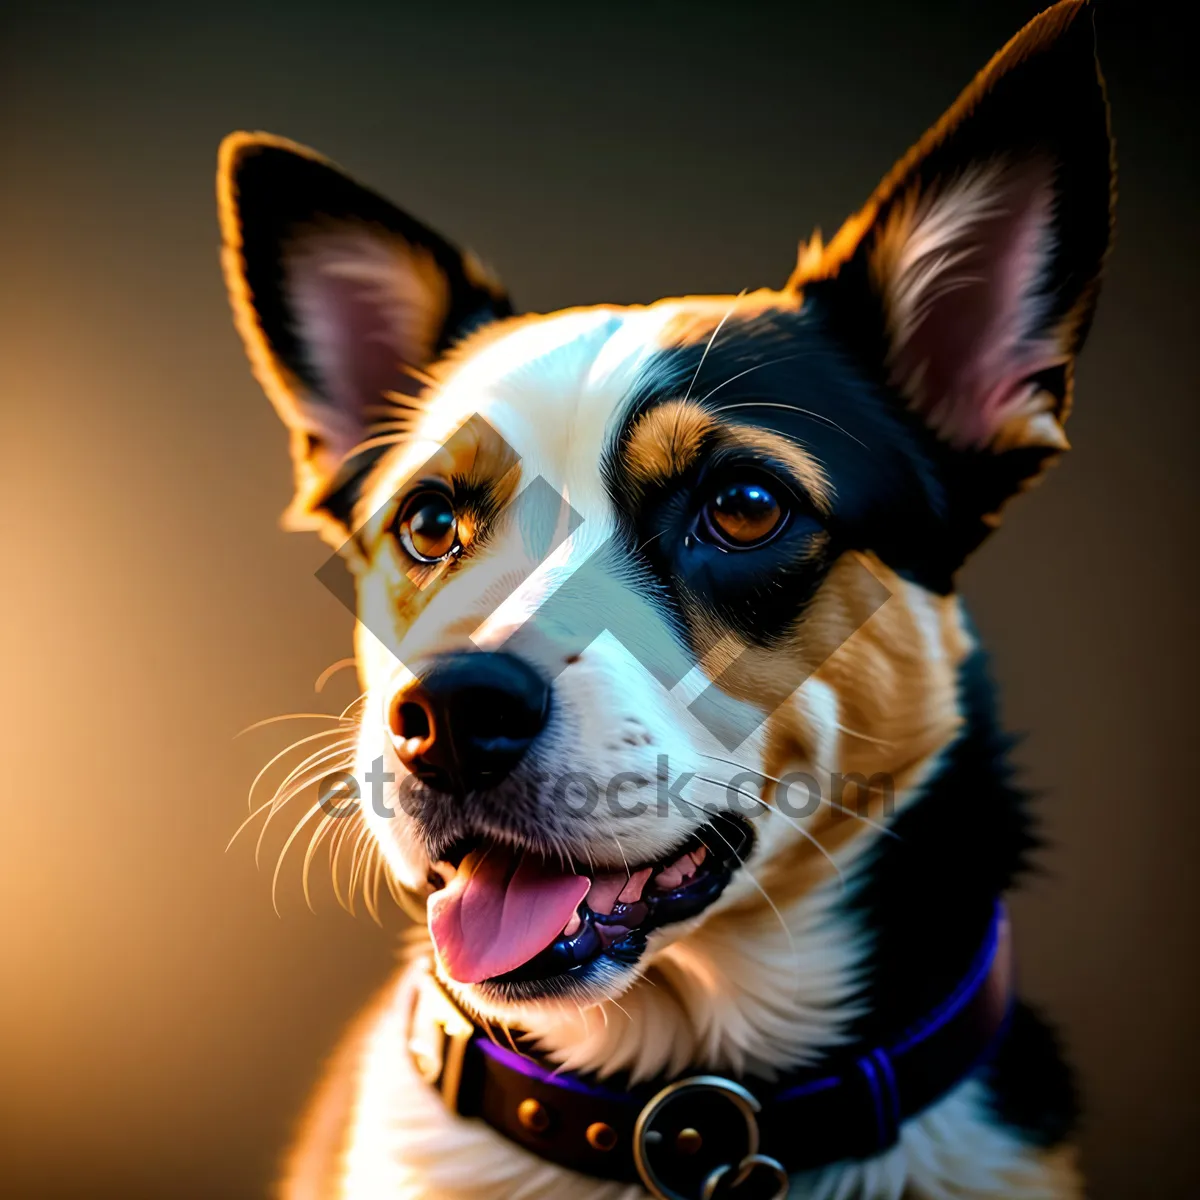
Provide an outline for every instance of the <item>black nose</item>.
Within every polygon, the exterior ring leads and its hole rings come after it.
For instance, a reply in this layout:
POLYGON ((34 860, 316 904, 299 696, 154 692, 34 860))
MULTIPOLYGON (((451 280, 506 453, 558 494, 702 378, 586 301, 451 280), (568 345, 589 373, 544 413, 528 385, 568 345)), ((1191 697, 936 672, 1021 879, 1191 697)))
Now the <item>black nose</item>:
POLYGON ((424 782, 440 790, 460 794, 493 786, 509 774, 545 725, 550 705, 550 685, 519 657, 501 652, 461 651, 437 656, 414 670, 415 680, 393 697, 388 717, 394 746, 404 766, 424 782))

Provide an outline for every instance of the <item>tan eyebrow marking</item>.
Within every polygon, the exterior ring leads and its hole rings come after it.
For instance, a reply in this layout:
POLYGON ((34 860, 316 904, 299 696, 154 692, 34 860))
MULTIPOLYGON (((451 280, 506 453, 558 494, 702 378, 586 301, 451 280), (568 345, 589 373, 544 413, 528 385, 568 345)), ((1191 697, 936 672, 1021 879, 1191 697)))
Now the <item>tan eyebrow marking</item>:
POLYGON ((695 403, 676 400, 664 403, 638 418, 625 450, 625 464, 631 481, 638 490, 679 477, 696 463, 707 441, 715 433, 779 462, 793 474, 821 513, 827 514, 832 511, 833 488, 820 463, 794 440, 760 427, 727 423, 695 403))
POLYGON ((800 482, 818 510, 826 516, 832 511, 833 487, 820 462, 808 453, 797 441, 761 427, 730 424, 723 426, 738 444, 751 448, 770 457, 788 468, 800 482))
POLYGON ((659 405, 640 417, 634 426, 625 450, 625 462, 631 480, 641 488, 666 481, 684 473, 699 457, 706 438, 718 425, 711 415, 695 403, 676 400, 659 405))

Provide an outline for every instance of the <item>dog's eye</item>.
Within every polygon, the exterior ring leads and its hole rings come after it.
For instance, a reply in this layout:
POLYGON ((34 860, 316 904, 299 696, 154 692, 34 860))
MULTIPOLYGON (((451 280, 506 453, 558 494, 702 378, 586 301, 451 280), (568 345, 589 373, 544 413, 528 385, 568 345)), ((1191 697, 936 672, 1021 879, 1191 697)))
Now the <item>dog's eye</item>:
POLYGON ((730 549, 747 549, 764 544, 773 538, 784 525, 786 511, 763 483, 752 481, 736 481, 721 487, 708 501, 702 511, 702 524, 710 539, 720 546, 730 549))
POLYGON ((396 526, 397 535, 406 551, 419 562, 430 563, 441 561, 454 555, 460 548, 457 517, 451 498, 441 491, 426 489, 413 495, 401 509, 396 526))

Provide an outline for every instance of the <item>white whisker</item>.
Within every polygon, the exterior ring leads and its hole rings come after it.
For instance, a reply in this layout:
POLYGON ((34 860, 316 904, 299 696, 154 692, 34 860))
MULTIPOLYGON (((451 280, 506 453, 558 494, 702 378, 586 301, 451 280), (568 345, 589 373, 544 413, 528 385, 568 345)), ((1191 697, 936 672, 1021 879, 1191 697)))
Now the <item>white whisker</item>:
MULTIPOLYGON (((783 780, 779 778, 733 760, 712 755, 705 754, 701 756, 736 767, 745 772, 779 785, 783 785, 783 780)), ((898 834, 892 829, 874 821, 870 818, 860 813, 847 813, 884 835, 897 840, 901 840, 898 834)), ((779 812, 780 816, 786 820, 788 815, 779 812)), ((832 805, 832 799, 826 801, 832 805)), ((847 812, 839 807, 839 811, 847 812)), ((766 802, 759 800, 760 804, 766 802)))
MULTIPOLYGON (((734 847, 716 825, 711 825, 713 830, 727 846, 747 876, 764 899, 778 921, 788 941, 794 965, 799 969, 799 952, 791 930, 779 909, 760 882, 734 847)), ((703 808, 685 799, 685 802, 703 812, 703 808)))
POLYGON ((743 289, 733 300, 714 329, 706 344, 688 387, 683 397, 683 402, 687 402, 705 362, 708 354, 715 342, 722 328, 734 310, 739 300, 745 295, 746 289, 743 289))
MULTIPOLYGON (((255 862, 259 863, 263 843, 266 834, 276 814, 314 783, 319 784, 322 778, 331 773, 327 768, 317 773, 316 769, 339 760, 347 766, 353 759, 353 743, 323 749, 309 756, 291 772, 274 794, 269 812, 256 841, 255 862)), ((319 798, 318 805, 324 802, 319 798)))
POLYGON ((244 728, 234 735, 234 741, 250 732, 263 727, 285 721, 305 719, 316 719, 339 723, 344 723, 346 717, 328 713, 301 712, 280 715, 258 721, 244 728))
POLYGON ((853 729, 835 721, 834 726, 840 731, 854 738, 887 748, 891 747, 895 744, 891 741, 872 736, 853 729))
POLYGON ((293 829, 286 840, 278 858, 272 877, 271 896, 273 906, 278 916, 282 916, 277 903, 277 885, 280 872, 285 858, 289 850, 301 831, 308 822, 321 808, 319 800, 306 813, 293 829))
MULTIPOLYGON (((826 425, 840 432, 869 451, 870 447, 835 421, 823 414, 795 405, 768 401, 756 400, 725 406, 722 411, 727 412, 744 408, 771 408, 794 412, 826 425)), ((757 364, 724 382, 729 383, 755 370, 781 362, 787 359, 777 359, 772 362, 757 364)), ((710 398, 719 388, 714 388, 701 402, 710 398)), ((790 357, 804 357, 799 355, 790 357)))
POLYGON ((814 846, 829 863, 837 875, 842 887, 846 886, 843 873, 833 857, 812 833, 806 830, 797 822, 791 819, 756 796, 739 788, 696 774, 696 779, 714 786, 731 790, 751 800, 767 812, 772 813, 782 820, 814 846))
POLYGON ((356 659, 352 657, 346 657, 338 660, 321 672, 314 684, 314 691, 319 694, 323 691, 325 685, 335 674, 348 667, 356 666, 356 659))

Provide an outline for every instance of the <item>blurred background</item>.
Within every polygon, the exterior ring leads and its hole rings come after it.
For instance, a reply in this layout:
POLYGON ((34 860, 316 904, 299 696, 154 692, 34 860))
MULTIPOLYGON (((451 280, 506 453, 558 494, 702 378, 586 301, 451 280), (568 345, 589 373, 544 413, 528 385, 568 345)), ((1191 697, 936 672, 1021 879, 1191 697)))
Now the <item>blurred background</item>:
MULTIPOLYGON (((275 914, 269 880, 287 825, 268 835, 259 872, 250 835, 226 850, 257 768, 307 728, 278 723, 233 739, 244 726, 282 712, 339 710, 356 692, 347 670, 314 695, 314 679, 351 650, 348 613, 312 576, 326 556, 317 540, 275 528, 290 488, 284 436, 250 374, 231 325, 218 269, 212 177, 218 140, 232 128, 264 128, 313 145, 493 262, 525 309, 780 284, 813 225, 830 232, 1038 4, 1025 2, 559 5, 224 3, 10 3, 0 10, 0 443, 2 458, 0 946, 0 1193, 12 1197, 261 1198, 322 1056, 393 962, 398 914, 385 910, 384 928, 342 912, 315 868, 314 915, 304 906, 297 855, 284 862, 275 914)), ((1194 1197, 1200 1187, 1196 948, 1198 828, 1192 754, 1196 713, 1197 165, 1192 50, 1166 7, 1103 2, 1097 23, 1122 167, 1118 246, 1078 384, 1072 455, 969 566, 964 585, 996 656, 1010 725, 1030 733, 1018 755, 1041 800, 1051 850, 1015 908, 1024 986, 1059 1021, 1081 1074, 1089 1112, 1083 1143, 1095 1198, 1194 1197)))

